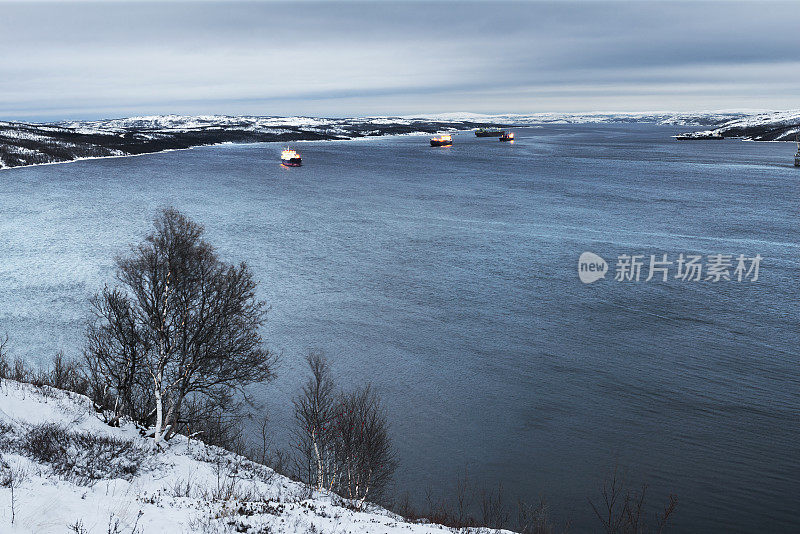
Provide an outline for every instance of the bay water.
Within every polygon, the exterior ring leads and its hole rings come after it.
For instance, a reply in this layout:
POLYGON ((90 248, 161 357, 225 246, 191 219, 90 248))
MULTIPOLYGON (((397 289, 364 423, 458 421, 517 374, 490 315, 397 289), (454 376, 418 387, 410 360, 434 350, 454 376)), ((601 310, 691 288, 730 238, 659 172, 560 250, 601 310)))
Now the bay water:
POLYGON ((42 365, 58 350, 80 358, 90 295, 113 281, 113 260, 148 233, 157 208, 173 205, 206 227, 207 238, 227 261, 247 261, 260 283, 258 295, 272 305, 264 335, 269 347, 283 354, 276 382, 250 388, 259 408, 269 412, 275 447, 288 447, 293 398, 306 376, 303 357, 310 349, 325 352, 343 389, 371 382, 385 400, 400 465, 393 488, 421 504, 428 489, 435 495, 453 494, 457 477, 466 475, 475 487, 502 484, 509 497, 548 501, 553 517, 580 532, 599 528, 586 498, 598 499, 602 479, 616 466, 634 486, 646 481, 653 505, 677 494, 676 530, 701 532, 798 531, 796 503, 800 488, 800 360, 798 258, 799 169, 791 167, 791 144, 726 141, 678 142, 669 137, 687 127, 589 124, 517 129, 514 144, 458 133, 453 147, 431 148, 423 135, 295 144, 305 166, 291 169, 280 167, 278 144, 225 145, 126 158, 94 160, 0 171, 0 330, 9 333, 12 354, 42 365), (729 255, 762 256, 758 281, 691 281, 658 275, 645 283, 650 255, 673 262, 681 255, 729 255), (608 261, 606 278, 585 285, 578 279, 578 257, 588 250, 608 261), (643 255, 640 282, 613 279, 619 256, 643 255))

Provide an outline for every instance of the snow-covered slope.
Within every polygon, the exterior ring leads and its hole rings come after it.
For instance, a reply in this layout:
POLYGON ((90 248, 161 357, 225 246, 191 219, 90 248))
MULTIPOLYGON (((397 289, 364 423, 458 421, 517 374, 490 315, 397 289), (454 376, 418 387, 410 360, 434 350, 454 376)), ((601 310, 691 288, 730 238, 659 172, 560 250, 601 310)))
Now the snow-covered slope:
MULTIPOLYGON (((439 525, 410 523, 383 508, 368 504, 360 510, 335 495, 310 491, 308 487, 225 450, 176 436, 162 452, 154 452, 152 441, 141 437, 131 424, 112 429, 96 418, 87 397, 49 388, 0 379, 0 532, 5 534, 38 533, 116 534, 249 532, 254 533, 443 533, 451 530, 439 525)), ((469 529, 475 534, 489 529, 469 529)))
POLYGON ((688 133, 683 135, 693 138, 724 137, 737 137, 750 140, 769 141, 794 141, 796 136, 800 131, 800 110, 790 111, 772 112, 736 118, 725 122, 714 129, 688 133))

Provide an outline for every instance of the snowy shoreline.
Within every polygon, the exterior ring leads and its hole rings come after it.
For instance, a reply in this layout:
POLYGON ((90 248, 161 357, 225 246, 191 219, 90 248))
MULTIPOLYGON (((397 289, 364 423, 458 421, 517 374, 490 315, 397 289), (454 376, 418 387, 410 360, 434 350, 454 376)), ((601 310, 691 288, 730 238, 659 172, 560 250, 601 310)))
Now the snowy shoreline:
MULTIPOLYGON (((184 151, 207 147, 215 147, 227 145, 250 145, 274 143, 284 143, 284 141, 263 141, 243 142, 239 143, 228 141, 224 141, 219 143, 196 145, 184 148, 165 149, 151 152, 147 152, 136 154, 127 154, 100 156, 79 157, 75 159, 42 163, 36 163, 7 167, 0 165, 0 172, 16 169, 22 169, 41 166, 58 165, 73 163, 84 161, 126 158, 144 156, 174 152, 184 151)), ((412 132, 408 133, 377 135, 339 139, 298 139, 290 143, 326 142, 346 142, 360 140, 368 140, 395 137, 428 136, 432 134, 425 132, 412 132)), ((449 132, 467 132, 472 130, 464 129, 466 130, 445 130, 449 132)), ((435 133, 445 132, 444 130, 435 133)))
POLYGON ((794 111, 770 112, 736 118, 723 123, 714 128, 701 131, 689 132, 682 134, 686 140, 696 140, 712 138, 734 139, 748 141, 784 141, 795 142, 800 132, 800 110, 794 111))
POLYGON ((720 125, 732 119, 742 119, 743 113, 725 111, 691 113, 679 112, 609 113, 542 113, 530 115, 486 115, 463 113, 410 117, 378 117, 344 118, 230 116, 150 116, 88 121, 70 121, 51 123, 0 122, 0 169, 5 169, 85 160, 148 154, 228 143, 243 144, 266 142, 290 143, 307 141, 348 140, 401 135, 432 135, 444 132, 468 131, 480 127, 533 127, 551 124, 602 124, 643 122, 670 125, 720 125))
POLYGON ((300 118, 238 117, 198 117, 160 116, 98 121, 44 124, 33 124, 0 122, 0 168, 4 169, 37 165, 153 153, 229 143, 244 144, 268 142, 291 143, 304 141, 345 140, 411 134, 422 135, 450 131, 469 130, 485 124, 481 122, 459 121, 431 121, 420 119, 344 119, 340 120, 300 118))
POLYGON ((151 155, 156 154, 189 150, 203 146, 215 146, 233 143, 219 143, 214 145, 199 145, 185 148, 175 149, 166 149, 154 152, 148 152, 137 154, 128 154, 101 156, 78 157, 74 159, 41 163, 35 163, 8 167, 0 166, 0 172, 16 169, 22 169, 34 167, 54 165, 60 165, 92 160, 111 159, 126 158, 151 155))

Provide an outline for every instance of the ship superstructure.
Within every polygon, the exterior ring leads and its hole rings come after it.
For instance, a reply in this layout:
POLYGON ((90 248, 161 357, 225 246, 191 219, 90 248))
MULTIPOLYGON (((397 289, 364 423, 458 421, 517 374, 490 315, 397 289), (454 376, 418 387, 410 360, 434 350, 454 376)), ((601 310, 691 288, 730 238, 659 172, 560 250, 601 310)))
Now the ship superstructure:
POLYGON ((302 165, 302 160, 300 155, 294 150, 290 150, 288 147, 282 151, 281 156, 281 164, 288 167, 298 167, 302 165))

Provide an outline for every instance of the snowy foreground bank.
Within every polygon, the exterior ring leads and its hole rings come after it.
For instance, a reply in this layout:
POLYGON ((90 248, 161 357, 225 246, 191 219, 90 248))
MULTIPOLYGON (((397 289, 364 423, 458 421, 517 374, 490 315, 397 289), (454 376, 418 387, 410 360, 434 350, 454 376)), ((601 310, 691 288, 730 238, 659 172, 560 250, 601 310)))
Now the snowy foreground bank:
MULTIPOLYGON (((227 451, 176 435, 161 452, 154 452, 152 440, 142 438, 132 424, 112 429, 96 416, 87 397, 44 386, 40 387, 3 379, 0 383, 0 533, 114 533, 118 534, 247 532, 252 533, 420 533, 456 531, 439 525, 409 523, 401 517, 375 505, 367 504, 361 509, 334 495, 314 491, 271 470, 227 451)), ((497 532, 489 529, 462 529, 457 532, 497 532)))

